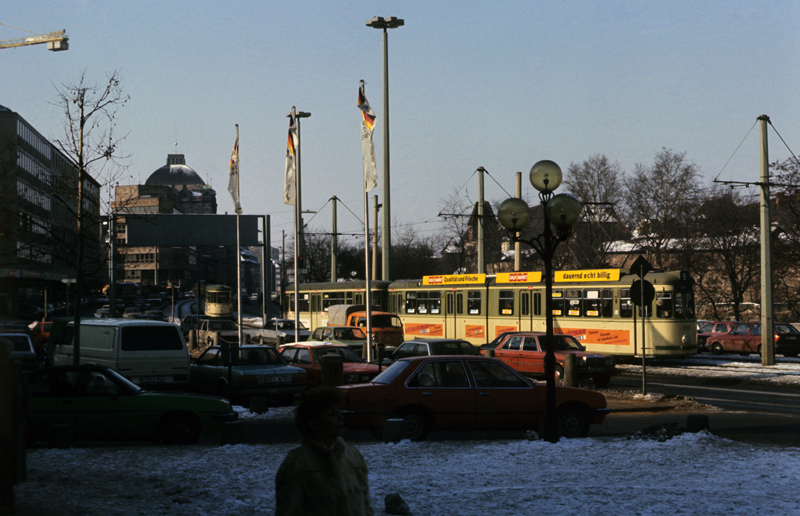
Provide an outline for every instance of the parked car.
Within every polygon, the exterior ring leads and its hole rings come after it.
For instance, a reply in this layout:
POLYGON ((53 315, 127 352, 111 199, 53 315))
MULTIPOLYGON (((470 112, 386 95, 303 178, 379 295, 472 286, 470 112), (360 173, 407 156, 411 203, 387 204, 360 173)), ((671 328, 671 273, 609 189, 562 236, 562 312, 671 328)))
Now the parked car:
MULTIPOLYGON (((489 344, 481 346, 481 354, 485 354, 490 349, 494 351, 494 356, 524 375, 539 378, 545 377, 546 334, 529 332, 507 332, 502 334, 489 344)), ((574 364, 574 370, 578 380, 591 378, 598 387, 606 387, 615 371, 615 362, 613 357, 599 354, 586 352, 584 347, 571 335, 555 334, 553 338, 553 348, 556 362, 555 369, 556 382, 563 380, 565 364, 567 354, 571 354, 575 357, 574 364)))
MULTIPOLYGON (((715 334, 709 337, 706 344, 713 354, 718 355, 725 353, 738 353, 743 356, 753 353, 761 354, 762 344, 761 323, 741 323, 726 334, 715 334)), ((790 324, 786 323, 774 323, 775 332, 774 353, 789 357, 797 357, 800 352, 800 331, 790 324)))
POLYGON ((361 357, 344 344, 307 342, 296 344, 288 344, 280 347, 280 355, 290 364, 302 368, 307 372, 309 384, 321 384, 323 373, 323 357, 332 354, 342 356, 343 362, 341 384, 348 384, 368 382, 383 370, 376 365, 364 362, 361 357))
POLYGON ((479 348, 464 340, 458 339, 415 339, 403 343, 392 353, 391 358, 393 360, 415 356, 444 355, 480 355, 479 348))
POLYGON ((134 441, 149 440, 169 444, 192 444, 197 442, 201 434, 212 436, 220 435, 222 422, 235 420, 238 416, 228 401, 220 398, 193 394, 150 392, 129 381, 107 366, 85 364, 42 368, 27 374, 30 397, 30 405, 27 415, 29 441, 47 440, 55 424, 70 424, 74 440, 134 441))
POLYGON ((132 307, 127 307, 123 310, 122 315, 123 318, 138 318, 142 313, 142 309, 133 305, 132 307))
POLYGON ((37 350, 43 348, 44 344, 49 340, 52 327, 54 321, 33 321, 28 327, 33 336, 34 344, 37 350))
POLYGON ((165 315, 163 311, 159 310, 147 310, 139 316, 140 319, 144 319, 160 321, 167 322, 168 318, 165 315))
POLYGON ((714 322, 708 321, 698 329, 697 338, 698 354, 708 350, 706 344, 707 340, 711 335, 716 333, 721 334, 729 333, 734 328, 741 323, 737 321, 726 321, 714 322))
MULTIPOLYGON (((532 382, 501 361, 490 357, 462 355, 458 356, 436 356, 403 358, 397 361, 367 384, 339 386, 344 395, 343 411, 346 425, 351 428, 367 428, 378 436, 387 419, 402 419, 406 439, 424 440, 429 432, 439 430, 519 430, 538 429, 541 418, 546 414, 546 385, 532 382)), ((590 424, 600 424, 609 411, 605 398, 601 393, 575 388, 556 386, 555 405, 561 435, 568 437, 587 436, 590 424)))
POLYGON ((311 335, 311 331, 306 328, 303 323, 298 321, 299 327, 295 330, 295 321, 290 319, 272 319, 266 322, 265 328, 275 330, 280 338, 282 343, 290 343, 298 341, 300 342, 307 341, 311 335), (297 340, 295 337, 297 334, 297 340))
POLYGON ((309 340, 321 342, 330 342, 348 345, 351 349, 357 353, 361 353, 367 339, 366 333, 362 328, 353 326, 323 326, 315 329, 309 340))
POLYGON ((183 331, 184 336, 188 336, 190 331, 197 328, 199 324, 199 320, 205 320, 210 318, 205 315, 190 314, 183 317, 180 322, 180 326, 182 333, 183 331))
POLYGON ((41 364, 41 354, 37 353, 33 339, 30 333, 26 331, 4 330, 0 330, 0 341, 4 340, 10 343, 12 347, 12 357, 19 367, 23 370, 28 370, 35 369, 41 364))
POLYGON ((196 392, 207 393, 228 397, 232 402, 247 406, 251 397, 262 396, 270 398, 277 405, 291 405, 296 396, 304 391, 309 384, 306 371, 298 367, 290 366, 274 347, 258 345, 243 345, 235 349, 231 360, 227 360, 227 346, 213 346, 208 348, 198 357, 191 360, 189 379, 190 389, 196 392))

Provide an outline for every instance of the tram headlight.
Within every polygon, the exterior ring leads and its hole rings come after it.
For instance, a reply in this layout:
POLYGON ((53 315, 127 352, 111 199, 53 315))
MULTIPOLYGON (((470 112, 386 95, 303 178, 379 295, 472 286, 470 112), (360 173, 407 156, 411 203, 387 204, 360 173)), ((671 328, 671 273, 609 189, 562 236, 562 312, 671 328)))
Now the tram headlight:
POLYGON ((687 346, 692 344, 691 337, 689 334, 684 334, 683 336, 682 334, 681 340, 682 344, 687 346))

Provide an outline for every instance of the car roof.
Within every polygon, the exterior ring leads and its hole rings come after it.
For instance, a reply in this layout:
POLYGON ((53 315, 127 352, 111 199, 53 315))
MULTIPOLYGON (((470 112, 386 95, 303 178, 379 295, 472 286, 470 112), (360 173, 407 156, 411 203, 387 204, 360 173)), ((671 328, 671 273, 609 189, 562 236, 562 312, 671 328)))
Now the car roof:
MULTIPOLYGON (((89 318, 85 319, 81 318, 81 325, 104 326, 123 326, 146 325, 160 325, 175 326, 175 324, 167 322, 142 319, 131 319, 117 318, 97 319, 89 318)), ((71 321, 68 325, 74 325, 71 321)))
POLYGON ((288 343, 280 347, 283 348, 310 347, 326 347, 349 348, 349 346, 345 344, 331 342, 305 341, 307 342, 292 343, 288 343))
POLYGON ((404 341, 403 344, 410 343, 435 343, 456 342, 463 342, 472 345, 472 344, 465 340, 461 339, 447 339, 425 338, 420 339, 416 339, 404 341))
POLYGON ((427 355, 425 356, 419 356, 407 357, 396 360, 399 361, 409 361, 413 362, 436 361, 444 359, 473 360, 498 363, 504 363, 497 358, 482 356, 484 355, 427 355))

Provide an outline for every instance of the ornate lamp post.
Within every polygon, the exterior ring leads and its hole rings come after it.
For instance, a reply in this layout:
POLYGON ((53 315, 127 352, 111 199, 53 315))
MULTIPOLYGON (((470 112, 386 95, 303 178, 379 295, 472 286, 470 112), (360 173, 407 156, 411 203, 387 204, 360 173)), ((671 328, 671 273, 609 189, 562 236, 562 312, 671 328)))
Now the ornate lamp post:
POLYGON ((541 429, 544 439, 554 443, 558 441, 558 423, 555 411, 555 357, 553 347, 552 259, 557 245, 569 237, 580 216, 581 204, 575 197, 567 193, 553 195, 554 190, 562 183, 562 173, 560 168, 554 161, 543 160, 536 163, 530 170, 530 182, 540 192, 539 196, 544 213, 544 229, 542 234, 530 239, 522 239, 519 234, 527 225, 530 219, 530 209, 526 202, 518 198, 509 198, 501 204, 498 210, 498 220, 507 229, 513 242, 521 242, 527 244, 539 254, 544 263, 545 287, 546 348, 545 363, 546 387, 546 415, 541 429))

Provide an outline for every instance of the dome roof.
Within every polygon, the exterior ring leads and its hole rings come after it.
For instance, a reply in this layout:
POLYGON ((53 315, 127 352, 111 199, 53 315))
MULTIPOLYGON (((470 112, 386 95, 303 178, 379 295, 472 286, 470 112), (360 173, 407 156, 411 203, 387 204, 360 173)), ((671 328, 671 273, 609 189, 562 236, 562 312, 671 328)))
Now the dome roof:
POLYGON ((199 175, 191 168, 185 164, 185 159, 183 154, 169 154, 167 158, 167 163, 163 166, 153 172, 146 181, 144 185, 205 185, 205 183, 199 175))

